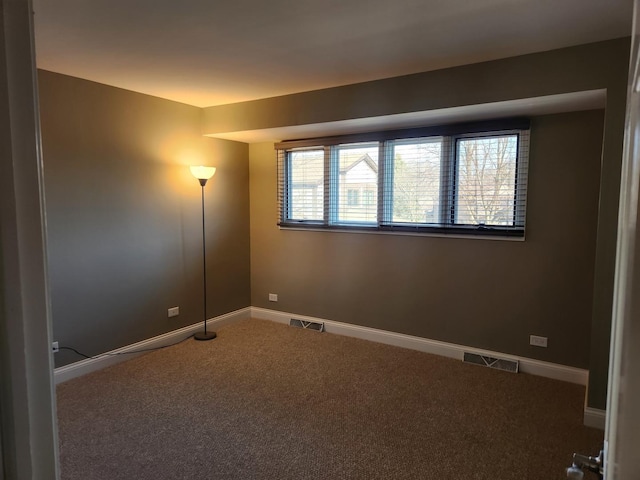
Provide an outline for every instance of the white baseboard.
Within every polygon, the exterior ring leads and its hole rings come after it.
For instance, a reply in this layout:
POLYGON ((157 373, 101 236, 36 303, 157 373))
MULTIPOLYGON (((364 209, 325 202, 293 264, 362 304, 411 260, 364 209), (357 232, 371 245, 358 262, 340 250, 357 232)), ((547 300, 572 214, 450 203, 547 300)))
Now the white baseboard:
MULTIPOLYGON (((117 363, 122 362, 143 354, 144 352, 125 355, 114 355, 112 354, 125 353, 145 349, 161 347, 177 342, 199 331, 202 327, 202 321, 198 323, 129 345, 100 355, 58 368, 54 369, 54 382, 58 384, 117 363)), ((247 307, 206 320, 208 325, 212 326, 212 330, 237 321, 250 318, 251 307, 247 307)))
POLYGON ((393 332, 312 317, 256 307, 251 307, 251 317, 289 324, 291 318, 324 323, 327 332, 415 350, 461 360, 464 352, 469 352, 483 355, 510 359, 519 361, 519 368, 521 372, 569 382, 586 386, 588 381, 588 370, 522 357, 485 350, 393 332))
POLYGON ((584 425, 595 428, 603 430, 605 429, 606 421, 606 410, 603 410, 590 407, 585 407, 584 414, 584 425))

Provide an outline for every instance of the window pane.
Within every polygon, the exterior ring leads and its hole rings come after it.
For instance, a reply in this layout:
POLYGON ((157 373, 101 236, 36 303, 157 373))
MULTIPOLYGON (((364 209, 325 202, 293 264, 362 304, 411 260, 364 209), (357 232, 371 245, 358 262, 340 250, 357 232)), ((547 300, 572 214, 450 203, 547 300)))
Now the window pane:
POLYGON ((309 150, 305 151, 293 151, 288 153, 289 202, 288 219, 295 220, 317 220, 322 221, 324 216, 324 150, 309 150))
POLYGON ((346 223, 377 222, 378 161, 379 148, 377 143, 371 144, 343 145, 334 148, 337 159, 338 170, 337 209, 337 221, 346 223))
POLYGON ((457 186, 455 212, 455 223, 471 225, 514 225, 514 206, 516 197, 516 170, 518 135, 508 135, 507 136, 464 139, 459 139, 457 143, 457 186))
POLYGON ((409 142, 397 142, 393 144, 392 152, 393 160, 393 168, 392 221, 396 223, 438 223, 440 215, 440 186, 442 143, 440 138, 413 140, 409 142))

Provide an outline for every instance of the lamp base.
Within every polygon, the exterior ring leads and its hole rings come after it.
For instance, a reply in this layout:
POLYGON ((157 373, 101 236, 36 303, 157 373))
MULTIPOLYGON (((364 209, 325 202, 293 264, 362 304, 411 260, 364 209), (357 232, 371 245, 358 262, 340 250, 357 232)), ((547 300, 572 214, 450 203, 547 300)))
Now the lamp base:
POLYGON ((198 332, 194 335, 194 339, 199 341, 203 341, 215 339, 217 336, 215 332, 210 331, 206 332, 202 331, 203 332, 198 332))

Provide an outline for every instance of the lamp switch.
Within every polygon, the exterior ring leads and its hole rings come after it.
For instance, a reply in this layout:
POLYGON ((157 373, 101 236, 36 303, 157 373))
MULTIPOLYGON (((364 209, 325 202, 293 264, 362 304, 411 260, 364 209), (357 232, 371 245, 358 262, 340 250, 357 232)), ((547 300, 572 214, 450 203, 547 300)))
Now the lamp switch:
POLYGON ((277 302, 278 300, 278 295, 273 293, 269 293, 269 301, 273 302, 277 302))
POLYGON ((168 309, 168 317, 175 317, 179 315, 179 307, 176 306, 168 309))

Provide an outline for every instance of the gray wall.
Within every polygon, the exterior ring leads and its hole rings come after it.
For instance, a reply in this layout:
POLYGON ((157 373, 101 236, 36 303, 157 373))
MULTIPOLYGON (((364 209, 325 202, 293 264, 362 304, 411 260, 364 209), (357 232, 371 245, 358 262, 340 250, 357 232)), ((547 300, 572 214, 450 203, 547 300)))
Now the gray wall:
POLYGON ((203 133, 210 134, 314 123, 484 103, 595 89, 606 89, 607 95, 604 123, 604 139, 598 150, 602 154, 592 302, 589 314, 591 321, 591 339, 588 364, 590 373, 588 405, 597 408, 605 408, 616 244, 617 220, 629 50, 630 40, 627 38, 424 73, 280 97, 209 108, 204 110, 203 133))
POLYGON ((536 117, 532 119, 526 241, 281 230, 277 227, 276 170, 273 144, 257 144, 250 147, 251 183, 251 213, 252 305, 314 316, 585 368, 589 365, 590 324, 595 255, 603 111, 536 117), (549 347, 545 349, 529 346, 529 334, 549 336, 549 347), (279 294, 278 304, 268 302, 269 292, 279 294))
MULTIPOLYGON (((45 71, 39 71, 39 81, 52 297, 54 340, 90 355, 127 345, 202 320, 202 261, 200 185, 189 173, 188 164, 204 164, 216 166, 218 170, 206 187, 208 288, 208 317, 250 306, 248 148, 246 144, 206 138, 200 135, 201 112, 198 108, 45 71), (180 317, 167 319, 167 308, 180 305, 180 317)), ((56 354, 57 367, 80 359, 69 351, 56 354)))

